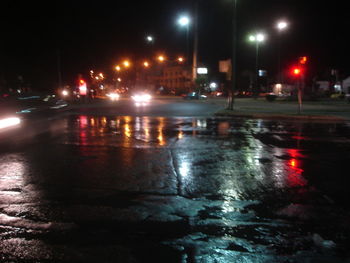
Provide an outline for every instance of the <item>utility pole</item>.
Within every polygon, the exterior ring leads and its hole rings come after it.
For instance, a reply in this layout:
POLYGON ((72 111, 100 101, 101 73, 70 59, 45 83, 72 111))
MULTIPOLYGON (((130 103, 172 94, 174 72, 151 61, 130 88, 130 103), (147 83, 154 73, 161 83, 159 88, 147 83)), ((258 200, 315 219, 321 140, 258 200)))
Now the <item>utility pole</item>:
POLYGON ((234 108, 234 92, 236 91, 237 87, 237 53, 236 55, 237 47, 237 0, 233 0, 233 7, 232 28, 232 61, 231 74, 231 78, 232 84, 231 91, 229 94, 228 105, 227 109, 229 110, 233 110, 234 108))
POLYGON ((192 80, 194 85, 197 78, 198 57, 198 3, 199 1, 197 0, 195 3, 194 23, 194 40, 193 53, 193 57, 192 74, 192 80))
POLYGON ((255 72, 255 85, 254 98, 257 98, 259 93, 260 88, 259 77, 259 41, 256 41, 256 55, 255 72))
POLYGON ((61 50, 57 49, 57 66, 58 82, 58 87, 59 89, 63 88, 62 85, 62 79, 61 64, 61 56, 60 51, 61 50))

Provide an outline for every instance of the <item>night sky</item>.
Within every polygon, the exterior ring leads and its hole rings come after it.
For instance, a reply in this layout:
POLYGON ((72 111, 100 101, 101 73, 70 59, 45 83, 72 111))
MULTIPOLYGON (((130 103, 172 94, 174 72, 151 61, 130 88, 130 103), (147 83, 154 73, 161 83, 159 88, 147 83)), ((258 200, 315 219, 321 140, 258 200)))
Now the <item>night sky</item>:
MULTIPOLYGON (((182 13, 190 14, 193 10, 193 2, 189 0, 164 0, 162 1, 99 1, 93 2, 35 1, 2 1, 1 5, 0 78, 8 82, 20 75, 34 88, 51 89, 57 86, 57 58, 60 58, 64 83, 71 84, 79 73, 86 74, 92 69, 108 73, 118 61, 124 58, 138 59, 150 57, 161 51, 170 57, 186 53, 186 32, 177 26, 176 19, 182 13), (148 46, 144 39, 149 32, 157 38, 154 46, 148 46)), ((326 76, 331 68, 339 69, 342 75, 350 75, 347 34, 350 24, 345 1, 265 0, 238 0, 238 38, 239 72, 254 69, 255 57, 255 47, 246 41, 248 33, 261 30, 268 34, 268 38, 261 48, 260 65, 272 75, 277 72, 277 33, 273 25, 279 18, 286 18, 290 23, 290 28, 281 36, 282 46, 282 64, 285 68, 292 64, 299 56, 308 55, 310 72, 321 77, 326 76)), ((199 6, 199 61, 209 66, 212 72, 218 71, 218 60, 229 58, 231 43, 231 28, 232 0, 201 0, 199 6)))

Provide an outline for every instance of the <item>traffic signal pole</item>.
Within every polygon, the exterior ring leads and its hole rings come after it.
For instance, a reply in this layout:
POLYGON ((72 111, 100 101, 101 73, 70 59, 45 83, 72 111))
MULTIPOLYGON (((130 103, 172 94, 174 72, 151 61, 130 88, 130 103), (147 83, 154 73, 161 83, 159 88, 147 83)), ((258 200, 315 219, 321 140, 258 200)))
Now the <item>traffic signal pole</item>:
POLYGON ((293 68, 293 72, 292 73, 295 77, 296 78, 298 102, 298 114, 301 114, 302 112, 302 98, 305 87, 305 75, 306 69, 305 65, 307 61, 307 57, 300 57, 298 62, 298 66, 293 68))
POLYGON ((302 112, 302 97, 303 81, 303 75, 302 72, 300 78, 298 78, 298 114, 301 114, 302 112))
POLYGON ((300 75, 298 81, 298 114, 301 114, 302 112, 302 99, 305 83, 305 68, 304 66, 307 62, 308 58, 305 56, 299 58, 300 75))
POLYGON ((195 85, 197 77, 198 58, 198 1, 196 1, 195 4, 194 24, 194 34, 193 51, 193 55, 192 72, 192 80, 194 84, 195 85))

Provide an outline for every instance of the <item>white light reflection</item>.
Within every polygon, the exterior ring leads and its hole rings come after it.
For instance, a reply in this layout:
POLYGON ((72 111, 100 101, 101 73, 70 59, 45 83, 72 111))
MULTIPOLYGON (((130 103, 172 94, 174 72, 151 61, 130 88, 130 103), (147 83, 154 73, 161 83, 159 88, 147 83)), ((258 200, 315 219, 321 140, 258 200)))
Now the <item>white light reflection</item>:
POLYGON ((142 120, 142 128, 144 131, 144 133, 145 141, 148 142, 150 141, 150 121, 149 117, 143 117, 142 120))
POLYGON ((140 132, 141 130, 141 118, 140 117, 136 117, 135 120, 135 132, 140 132))
POLYGON ((141 122, 141 118, 137 116, 135 119, 135 138, 138 140, 143 140, 143 135, 141 131, 142 126, 141 122))
POLYGON ((158 135, 157 140, 158 138, 159 144, 160 146, 164 146, 166 144, 166 140, 165 142, 163 131, 164 127, 164 120, 166 120, 162 117, 159 117, 158 119, 159 123, 158 128, 158 135))
POLYGON ((189 162, 186 160, 180 159, 179 162, 179 172, 181 177, 186 178, 190 175, 190 167, 191 167, 189 162))
POLYGON ((180 130, 178 134, 178 138, 179 140, 183 139, 184 133, 183 135, 183 131, 180 130))
MULTIPOLYGON (((234 202, 231 200, 226 200, 224 201, 223 202, 221 208, 224 213, 230 213, 239 211, 239 208, 236 206, 234 206, 234 202)), ((233 190, 227 193, 231 196, 229 197, 233 198, 234 200, 239 198, 237 191, 233 190)))
POLYGON ((23 175, 25 170, 25 165, 22 163, 24 162, 16 161, 12 161, 8 162, 5 162, 0 164, 1 177, 0 175, 1 180, 6 179, 17 179, 22 178, 23 175))
POLYGON ((197 127, 204 128, 208 127, 207 126, 207 122, 206 119, 201 119, 203 120, 200 119, 198 120, 197 121, 197 127))
POLYGON ((26 162, 21 155, 15 154, 10 155, 6 155, 0 159, 0 198, 3 204, 10 204, 14 202, 18 202, 19 199, 28 198, 23 195, 23 191, 13 190, 16 189, 22 189, 26 184, 25 180, 25 176, 27 172, 28 167, 26 162))

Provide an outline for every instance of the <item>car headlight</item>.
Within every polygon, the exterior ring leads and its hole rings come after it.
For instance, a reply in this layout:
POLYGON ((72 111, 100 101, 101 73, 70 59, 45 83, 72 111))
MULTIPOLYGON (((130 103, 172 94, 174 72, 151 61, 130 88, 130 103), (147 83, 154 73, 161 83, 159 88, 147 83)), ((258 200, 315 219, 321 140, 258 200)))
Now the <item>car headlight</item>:
POLYGON ((3 129, 15 126, 20 124, 21 122, 20 118, 15 117, 12 117, 8 118, 0 119, 0 129, 3 129))
POLYGON ((151 100, 151 95, 147 94, 143 95, 142 97, 144 101, 148 101, 151 100))
POLYGON ((63 90, 62 93, 62 95, 66 97, 67 96, 69 95, 69 91, 67 90, 63 90))
POLYGON ((151 95, 147 94, 143 94, 141 95, 136 95, 132 96, 132 99, 136 102, 149 102, 151 99, 151 95))
POLYGON ((108 97, 112 100, 118 100, 120 97, 121 96, 117 93, 110 93, 106 95, 108 96, 106 97, 108 97))

